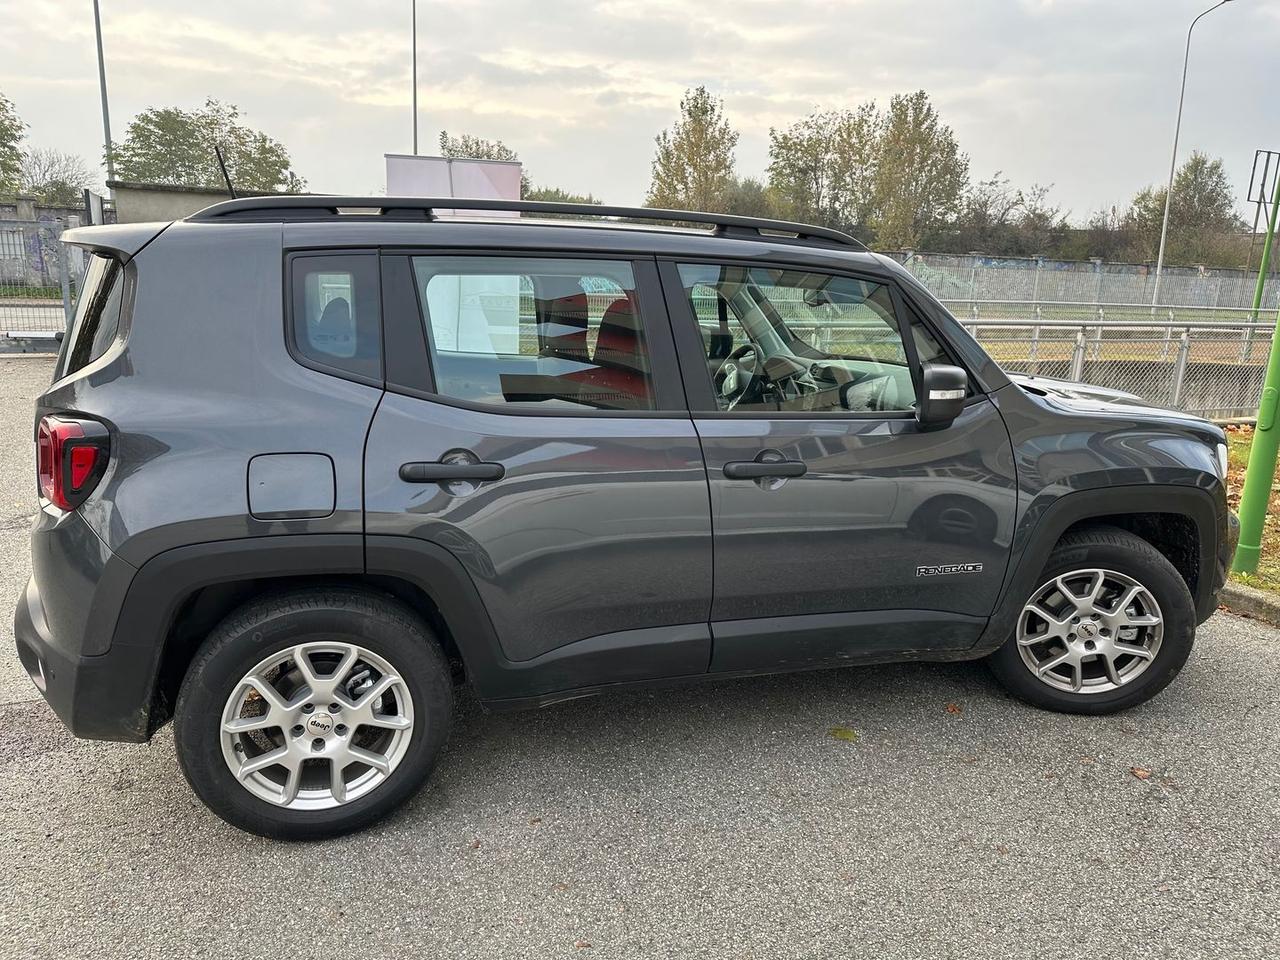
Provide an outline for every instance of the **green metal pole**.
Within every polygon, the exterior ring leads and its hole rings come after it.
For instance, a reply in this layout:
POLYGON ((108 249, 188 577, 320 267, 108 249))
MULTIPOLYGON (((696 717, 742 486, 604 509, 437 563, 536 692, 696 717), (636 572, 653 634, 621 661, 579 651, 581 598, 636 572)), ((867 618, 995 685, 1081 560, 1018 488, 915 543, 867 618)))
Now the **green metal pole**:
MULTIPOLYGON (((1241 534, 1232 569, 1241 573, 1252 573, 1256 571, 1261 551, 1261 543, 1280 446, 1280 429, 1276 428, 1277 402, 1280 398, 1280 314, 1277 314, 1277 329, 1273 331, 1271 347, 1240 504, 1241 534)), ((1277 176, 1272 205, 1263 247, 1257 284, 1255 290, 1252 316, 1255 322, 1262 302, 1280 206, 1280 176, 1277 176)))

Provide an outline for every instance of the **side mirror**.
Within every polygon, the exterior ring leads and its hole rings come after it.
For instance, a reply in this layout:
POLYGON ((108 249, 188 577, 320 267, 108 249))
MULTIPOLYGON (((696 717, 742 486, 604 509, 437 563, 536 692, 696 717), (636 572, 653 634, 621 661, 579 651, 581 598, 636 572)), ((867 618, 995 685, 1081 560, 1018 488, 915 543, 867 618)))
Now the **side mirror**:
POLYGON ((968 392, 966 371, 959 367, 941 364, 925 364, 922 369, 921 384, 921 396, 916 407, 916 420, 923 427, 932 428, 949 426, 962 412, 968 392))

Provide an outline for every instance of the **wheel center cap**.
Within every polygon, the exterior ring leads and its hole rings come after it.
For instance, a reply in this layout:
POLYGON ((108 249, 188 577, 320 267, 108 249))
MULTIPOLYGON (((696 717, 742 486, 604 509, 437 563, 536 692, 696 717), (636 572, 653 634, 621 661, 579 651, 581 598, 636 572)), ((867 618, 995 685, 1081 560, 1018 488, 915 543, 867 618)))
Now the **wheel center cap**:
POLYGON ((1092 622, 1087 621, 1078 625, 1077 634, 1081 639, 1087 640, 1094 639, 1098 633, 1098 626, 1092 622))
POLYGON ((318 736, 326 735, 333 730, 334 724, 332 717, 326 713, 313 713, 306 721, 305 725, 307 730, 311 735, 318 736))

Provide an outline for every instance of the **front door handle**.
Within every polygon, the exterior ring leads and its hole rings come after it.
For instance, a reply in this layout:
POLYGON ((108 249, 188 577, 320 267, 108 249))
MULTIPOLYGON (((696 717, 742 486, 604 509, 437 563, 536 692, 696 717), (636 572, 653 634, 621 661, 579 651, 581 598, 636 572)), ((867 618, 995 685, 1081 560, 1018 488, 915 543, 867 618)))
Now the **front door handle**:
POLYGON ((791 460, 765 461, 738 461, 724 463, 723 474, 727 479, 793 478, 803 476, 807 471, 807 465, 802 461, 791 460))
POLYGON ((444 483, 458 481, 469 481, 480 482, 501 480, 505 474, 505 469, 501 463, 490 462, 407 462, 399 467, 399 476, 402 481, 413 483, 444 483))

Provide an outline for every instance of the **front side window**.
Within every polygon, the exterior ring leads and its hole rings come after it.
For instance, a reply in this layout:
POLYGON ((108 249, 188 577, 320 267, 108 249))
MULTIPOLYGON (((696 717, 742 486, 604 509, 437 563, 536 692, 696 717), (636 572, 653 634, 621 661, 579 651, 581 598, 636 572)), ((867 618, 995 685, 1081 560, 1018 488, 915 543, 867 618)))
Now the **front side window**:
POLYGON ((678 266, 681 280, 701 331, 707 370, 720 411, 901 412, 911 410, 917 395, 891 292, 885 284, 793 268, 686 264, 678 266))
POLYGON ((554 410, 656 410, 649 355, 643 330, 632 267, 626 262, 520 258, 438 257, 413 257, 414 274, 427 328, 436 389, 440 395, 474 403, 554 410))
POLYGON ((381 377, 381 346, 378 260, 376 254, 299 255, 292 260, 292 341, 297 354, 313 363, 366 377, 381 377))

